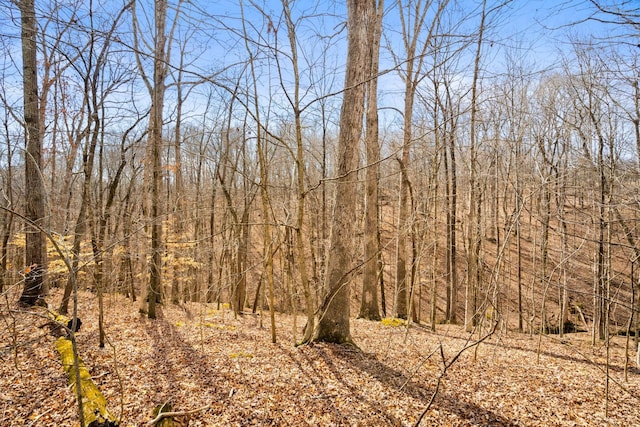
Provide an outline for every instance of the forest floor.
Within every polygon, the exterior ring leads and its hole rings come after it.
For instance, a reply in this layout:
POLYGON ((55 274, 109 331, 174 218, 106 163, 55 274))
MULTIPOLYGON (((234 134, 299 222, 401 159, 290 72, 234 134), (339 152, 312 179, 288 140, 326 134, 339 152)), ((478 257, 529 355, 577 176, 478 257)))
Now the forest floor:
MULTIPOLYGON (((480 334, 468 335, 458 326, 442 325, 434 332, 419 326, 410 327, 353 319, 352 335, 359 348, 324 344, 293 346, 293 316, 276 315, 278 343, 271 344, 268 313, 235 318, 229 310, 217 310, 215 305, 194 304, 162 306, 160 318, 152 321, 139 314, 137 304, 117 295, 105 299, 107 347, 98 348, 97 305, 93 294, 81 293, 79 309, 83 329, 77 334, 79 351, 94 380, 108 400, 109 410, 121 420, 121 426, 142 426, 153 418, 151 411, 157 405, 171 400, 174 411, 193 412, 178 419, 182 426, 413 426, 438 388, 437 395, 422 421, 422 426, 640 426, 640 369, 631 361, 625 381, 625 337, 615 337, 610 340, 608 365, 606 345, 591 346, 587 333, 540 337, 497 331, 480 345, 464 351, 442 377, 443 367, 480 334)), ((75 426, 79 424, 74 392, 68 385, 50 334, 43 325, 47 323, 43 308, 20 313, 10 298, 3 302, 0 335, 0 426, 75 426)), ((55 307, 60 297, 56 293, 50 300, 55 307)), ((299 330, 304 321, 299 317, 297 325, 299 330)))

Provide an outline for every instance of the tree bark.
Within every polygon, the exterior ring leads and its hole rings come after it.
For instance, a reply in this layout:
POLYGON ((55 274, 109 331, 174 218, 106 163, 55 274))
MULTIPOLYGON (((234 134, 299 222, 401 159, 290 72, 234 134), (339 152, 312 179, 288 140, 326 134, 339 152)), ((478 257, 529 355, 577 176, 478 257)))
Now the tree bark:
POLYGON ((151 320, 156 318, 156 304, 161 294, 162 274, 162 239, 163 227, 161 217, 160 195, 162 180, 162 157, 161 159, 163 114, 166 70, 166 56, 165 51, 166 39, 165 30, 167 10, 167 0, 155 0, 155 27, 154 69, 151 110, 149 142, 151 146, 151 158, 148 166, 152 168, 151 191, 151 210, 150 214, 151 228, 151 262, 149 268, 149 274, 148 316, 151 320))
POLYGON ((445 145, 445 152, 443 157, 447 176, 446 186, 445 186, 447 205, 447 229, 446 233, 447 241, 447 263, 446 320, 449 323, 457 323, 457 301, 458 287, 457 264, 457 239, 456 235, 457 219, 457 176, 455 146, 456 139, 457 117, 453 107, 453 103, 449 87, 449 83, 445 81, 446 101, 446 108, 442 108, 446 118, 445 124, 447 129, 445 145), (450 158, 450 164, 446 161, 450 158))
POLYGON ((366 130, 365 139, 367 168, 365 186, 364 263, 362 290, 362 298, 358 317, 370 320, 381 320, 378 305, 378 287, 379 281, 378 254, 380 250, 379 241, 379 203, 378 199, 380 148, 378 137, 377 77, 382 18, 384 7, 384 0, 379 0, 376 11, 374 24, 370 26, 369 31, 371 55, 370 73, 366 88, 366 99, 367 103, 366 118, 366 130))
POLYGON ((467 239, 467 285, 465 303, 465 330, 471 331, 477 322, 477 295, 480 287, 479 278, 479 255, 481 242, 480 237, 480 206, 479 195, 480 191, 477 174, 477 146, 476 135, 477 113, 477 92, 481 54, 485 24, 487 2, 484 0, 482 8, 474 66, 471 101, 470 146, 469 150, 470 160, 469 197, 469 205, 467 239))
MULTIPOLYGON (((415 97, 418 85, 424 76, 424 65, 428 50, 432 47, 432 39, 436 31, 441 15, 450 0, 429 0, 425 2, 419 1, 398 2, 402 41, 405 49, 406 59, 402 63, 406 68, 399 73, 404 82, 403 132, 402 153, 400 161, 400 188, 398 218, 398 231, 396 254, 396 270, 395 317, 406 319, 414 304, 412 299, 414 268, 413 262, 408 263, 407 234, 412 234, 412 226, 409 222, 409 198, 410 184, 408 172, 413 134, 412 128, 415 97), (426 25, 428 12, 434 12, 430 25, 426 25), (422 42, 419 37, 423 32, 427 26, 427 36, 422 42), (418 50, 418 41, 422 44, 418 50)), ((395 58, 396 63, 401 70, 400 61, 395 58)), ((412 235, 412 245, 416 242, 412 235)))
POLYGON ((352 258, 357 209, 355 180, 358 161, 357 151, 363 128, 362 122, 364 110, 364 81, 369 76, 368 57, 370 50, 368 46, 369 40, 367 28, 376 5, 375 0, 348 0, 348 43, 346 76, 340 120, 340 127, 338 143, 338 161, 336 185, 336 200, 332 220, 331 239, 325 281, 326 294, 317 314, 316 326, 311 341, 319 341, 339 343, 351 343, 350 326, 350 280, 355 268, 352 258))
POLYGON ((21 304, 31 306, 38 304, 44 304, 44 298, 47 291, 44 280, 44 276, 47 266, 47 259, 45 237, 40 228, 44 226, 46 198, 44 184, 41 178, 42 166, 42 141, 40 133, 38 86, 37 70, 36 21, 34 0, 23 0, 18 3, 21 14, 21 31, 23 66, 23 87, 24 121, 26 141, 25 162, 25 196, 26 208, 25 217, 33 224, 27 224, 26 230, 25 257, 25 281, 20 300, 21 304))
POLYGON ((315 324, 313 305, 314 306, 308 273, 304 237, 305 200, 306 192, 304 183, 306 174, 305 165, 300 100, 300 79, 298 61, 298 44, 296 38, 295 25, 291 13, 289 1, 283 0, 288 36, 290 42, 292 67, 294 75, 294 93, 291 102, 294 114, 295 127, 296 155, 297 208, 296 217, 296 248, 301 281, 305 302, 305 309, 307 321, 302 342, 310 340, 315 324))

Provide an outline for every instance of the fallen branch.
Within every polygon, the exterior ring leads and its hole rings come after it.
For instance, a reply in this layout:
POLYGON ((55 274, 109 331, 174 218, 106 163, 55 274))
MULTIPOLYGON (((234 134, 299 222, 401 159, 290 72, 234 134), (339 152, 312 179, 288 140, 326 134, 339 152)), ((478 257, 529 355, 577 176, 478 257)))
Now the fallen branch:
POLYGON ((31 425, 36 425, 38 420, 54 410, 56 408, 52 407, 35 417, 33 419, 31 423, 31 425))
POLYGON ((164 418, 171 417, 177 417, 189 415, 199 412, 203 411, 210 408, 210 405, 206 405, 206 406, 199 408, 187 411, 162 412, 159 412, 155 418, 145 424, 148 427, 154 426, 160 421, 164 418))

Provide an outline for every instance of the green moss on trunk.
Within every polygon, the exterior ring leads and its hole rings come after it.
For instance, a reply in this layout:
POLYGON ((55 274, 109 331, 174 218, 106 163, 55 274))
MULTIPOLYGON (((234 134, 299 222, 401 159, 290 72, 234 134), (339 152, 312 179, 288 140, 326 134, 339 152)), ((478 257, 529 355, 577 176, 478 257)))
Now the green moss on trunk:
MULTIPOLYGON (((88 371, 81 359, 78 359, 83 409, 85 424, 89 427, 114 427, 118 425, 115 417, 110 414, 107 409, 107 402, 104 396, 92 380, 88 371)), ((56 348, 59 354, 64 369, 68 376, 69 384, 75 392, 76 390, 76 371, 74 367, 73 347, 70 339, 63 337, 59 337, 56 342, 56 348)))

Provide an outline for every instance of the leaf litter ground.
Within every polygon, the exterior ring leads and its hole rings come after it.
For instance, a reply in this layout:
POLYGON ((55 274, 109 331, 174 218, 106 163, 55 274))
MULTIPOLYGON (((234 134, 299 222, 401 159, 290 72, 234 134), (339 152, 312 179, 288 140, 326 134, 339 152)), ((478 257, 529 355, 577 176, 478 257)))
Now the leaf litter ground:
MULTIPOLYGON (((160 319, 150 321, 138 313, 139 306, 120 296, 106 297, 106 331, 109 344, 103 349, 98 348, 97 307, 93 294, 81 293, 79 310, 84 326, 77 336, 80 354, 109 403, 109 409, 119 417, 122 426, 142 426, 152 419, 152 408, 170 400, 174 411, 192 412, 176 419, 184 426, 392 426, 413 425, 428 404, 443 368, 442 354, 446 362, 473 339, 458 326, 442 325, 434 332, 419 326, 406 327, 353 319, 352 335, 359 348, 322 344, 294 347, 293 316, 276 315, 278 344, 271 344, 268 316, 246 315, 235 318, 228 309, 218 310, 216 305, 192 304, 162 306, 160 319)), ((606 346, 591 346, 587 334, 541 337, 497 332, 479 346, 466 351, 447 371, 431 408, 424 415, 422 426, 640 426, 640 371, 632 362, 625 382, 625 337, 614 337, 610 342, 608 372, 608 400, 606 346)), ((75 396, 67 382, 48 330, 43 310, 16 311, 15 301, 7 300, 1 310, 0 351, 0 426, 79 426, 75 396)), ((56 306, 58 293, 50 299, 56 306)))

